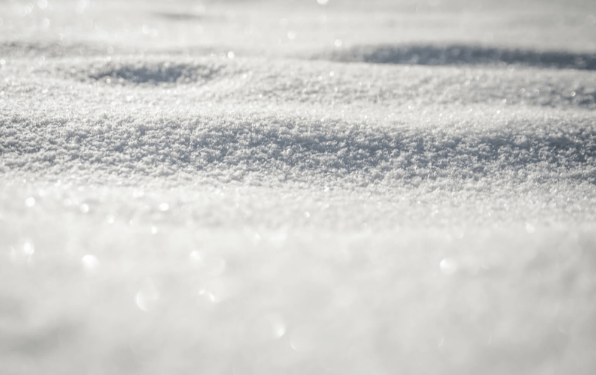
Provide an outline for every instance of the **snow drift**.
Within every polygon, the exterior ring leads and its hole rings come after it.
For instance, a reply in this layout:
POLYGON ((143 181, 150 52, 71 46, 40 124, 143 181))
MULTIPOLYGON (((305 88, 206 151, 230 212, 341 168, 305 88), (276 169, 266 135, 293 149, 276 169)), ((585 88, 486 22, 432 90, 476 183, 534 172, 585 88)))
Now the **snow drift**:
POLYGON ((515 2, 332 0, 328 2, 256 1, 99 2, 49 0, 34 3, 0 2, 0 373, 5 374, 376 374, 414 373, 443 374, 591 374, 594 370, 596 237, 596 96, 594 7, 584 1, 515 2))

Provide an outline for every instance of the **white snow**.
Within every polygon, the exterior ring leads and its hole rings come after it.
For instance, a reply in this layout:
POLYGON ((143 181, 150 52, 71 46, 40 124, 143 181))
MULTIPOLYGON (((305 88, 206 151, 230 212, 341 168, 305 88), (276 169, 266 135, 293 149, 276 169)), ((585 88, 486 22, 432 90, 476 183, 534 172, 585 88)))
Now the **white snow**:
POLYGON ((596 34, 594 4, 582 1, 361 1, 352 0, 306 1, 103 2, 50 0, 32 3, 0 2, 0 374, 336 374, 590 374, 594 371, 596 260, 596 34))

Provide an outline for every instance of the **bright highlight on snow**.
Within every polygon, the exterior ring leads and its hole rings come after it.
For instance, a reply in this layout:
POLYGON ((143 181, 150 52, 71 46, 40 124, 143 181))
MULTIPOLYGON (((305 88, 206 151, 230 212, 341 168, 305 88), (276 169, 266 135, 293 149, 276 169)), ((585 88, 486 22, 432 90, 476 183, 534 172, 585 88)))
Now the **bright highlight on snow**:
POLYGON ((91 275, 95 273, 97 270, 99 266, 99 262, 97 258, 93 255, 89 254, 82 256, 81 262, 87 275, 91 275))
POLYGON ((440 265, 441 272, 446 275, 453 275, 457 271, 458 265, 457 267, 457 263, 454 259, 448 258, 444 258, 446 259, 441 260, 440 265))

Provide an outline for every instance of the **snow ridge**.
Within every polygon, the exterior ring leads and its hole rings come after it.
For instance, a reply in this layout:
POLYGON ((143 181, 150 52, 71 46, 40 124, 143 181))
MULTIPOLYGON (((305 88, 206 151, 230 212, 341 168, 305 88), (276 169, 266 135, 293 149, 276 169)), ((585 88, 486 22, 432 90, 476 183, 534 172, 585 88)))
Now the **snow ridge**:
POLYGON ((508 125, 493 127, 458 126, 454 123, 443 126, 419 127, 404 125, 382 126, 331 118, 323 121, 309 117, 286 117, 267 114, 211 114, 204 115, 137 118, 132 116, 92 118, 57 118, 35 119, 17 116, 0 118, 0 147, 2 164, 6 170, 65 172, 78 166, 91 170, 148 175, 163 174, 170 175, 180 171, 195 173, 221 171, 240 180, 245 173, 254 172, 283 177, 359 179, 371 182, 378 180, 401 181, 416 178, 478 178, 503 173, 526 178, 528 173, 543 179, 572 177, 594 182, 596 177, 596 129, 590 120, 580 120, 560 126, 560 119, 544 120, 540 123, 519 119, 508 125))

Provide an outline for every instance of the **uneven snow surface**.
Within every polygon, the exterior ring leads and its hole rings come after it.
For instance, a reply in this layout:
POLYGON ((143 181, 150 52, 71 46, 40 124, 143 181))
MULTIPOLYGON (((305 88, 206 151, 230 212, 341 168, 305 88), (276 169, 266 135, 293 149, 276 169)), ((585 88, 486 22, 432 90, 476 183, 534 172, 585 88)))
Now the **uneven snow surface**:
POLYGON ((536 374, 594 374, 596 367, 596 6, 589 1, 354 0, 136 1, 0 0, 0 374, 536 374))

